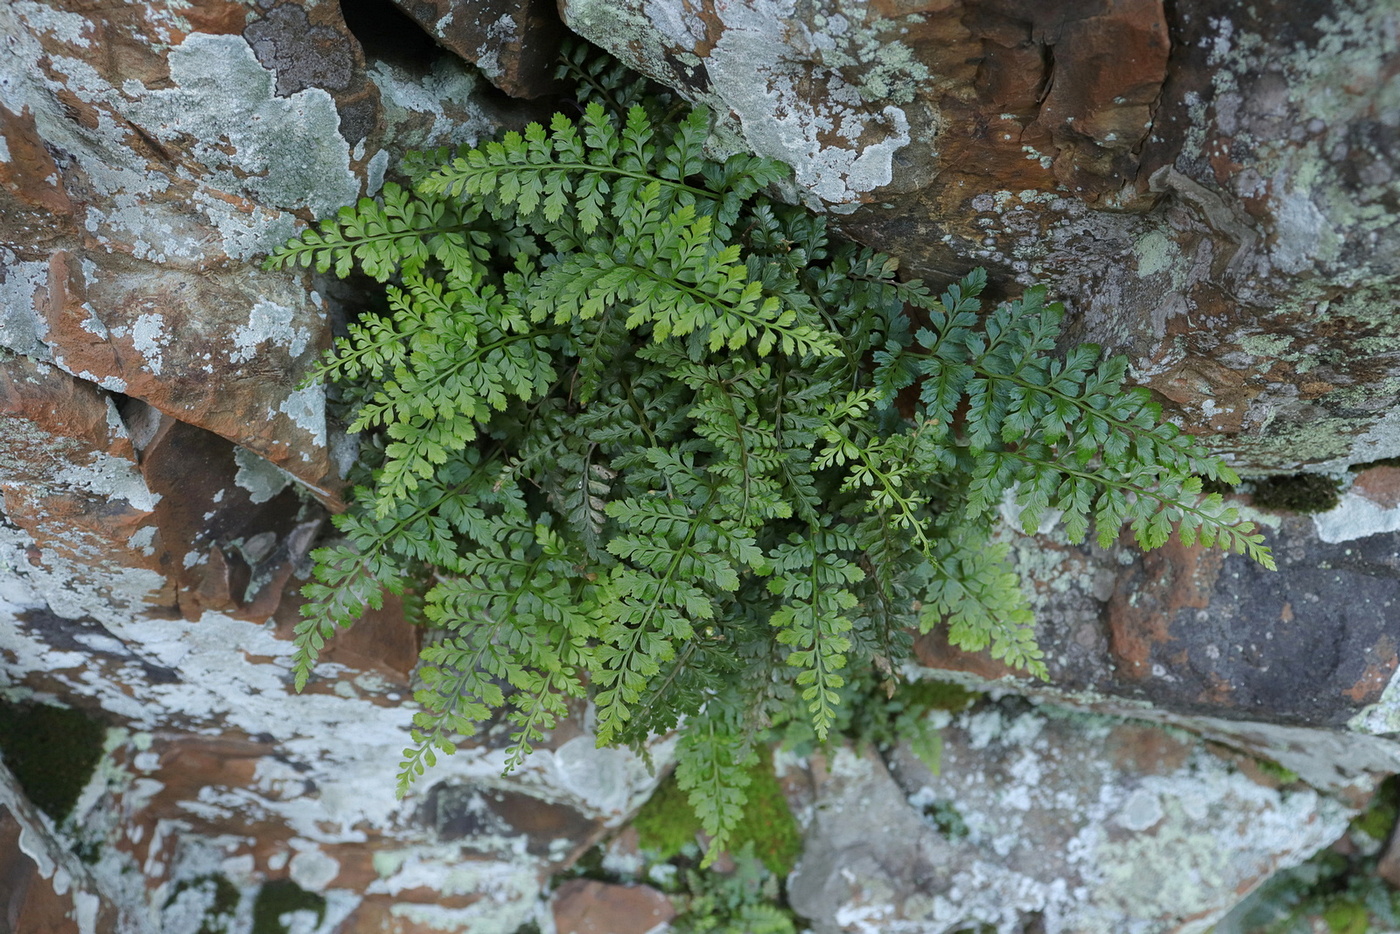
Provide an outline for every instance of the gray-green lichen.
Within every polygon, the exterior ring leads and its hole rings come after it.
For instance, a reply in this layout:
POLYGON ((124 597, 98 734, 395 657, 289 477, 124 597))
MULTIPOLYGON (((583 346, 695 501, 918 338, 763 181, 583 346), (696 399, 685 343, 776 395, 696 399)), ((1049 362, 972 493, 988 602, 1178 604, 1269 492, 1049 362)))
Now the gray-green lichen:
MULTIPOLYGON (((912 83, 927 72, 898 41, 884 46, 874 40, 878 24, 865 25, 862 5, 837 5, 809 27, 797 13, 793 0, 756 0, 715 9, 724 26, 704 56, 708 87, 688 92, 720 115, 733 115, 733 125, 717 134, 742 139, 744 149, 789 163, 794 169, 797 193, 815 207, 840 211, 853 208, 864 194, 892 184, 895 154, 912 142, 910 118, 900 103, 913 95, 912 83), (819 97, 809 93, 814 83, 824 90, 819 97)), ((566 23, 578 33, 612 50, 647 74, 684 86, 671 61, 690 67, 701 64, 691 51, 705 41, 706 25, 678 4, 647 2, 621 4, 599 0, 570 0, 562 8, 566 23)))

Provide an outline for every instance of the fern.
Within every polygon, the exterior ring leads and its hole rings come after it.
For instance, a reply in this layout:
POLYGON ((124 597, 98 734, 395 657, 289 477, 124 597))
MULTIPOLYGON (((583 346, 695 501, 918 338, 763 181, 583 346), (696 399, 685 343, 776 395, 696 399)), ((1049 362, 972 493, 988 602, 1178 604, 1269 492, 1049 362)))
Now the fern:
POLYGON ((502 721, 509 733, 506 767, 516 766, 576 702, 592 700, 599 743, 644 744, 650 735, 682 727, 678 774, 718 852, 744 806, 744 768, 768 724, 804 719, 818 738, 839 727, 851 685, 875 669, 890 674, 909 650, 911 630, 946 625, 951 642, 1045 677, 1028 603, 995 535, 1000 506, 1011 497, 1027 532, 1056 515, 1071 540, 1113 541, 1126 524, 1143 547, 1157 547, 1172 533, 1273 564, 1260 536, 1216 495, 1202 496, 1199 476, 1234 481, 1230 468, 1163 420, 1144 392, 1125 386, 1126 362, 1087 345, 1056 353, 1063 309, 1037 288, 986 312, 978 299, 987 277, 978 269, 937 296, 919 281, 897 281, 895 259, 830 237, 822 219, 763 196, 786 168, 746 154, 716 163, 702 152, 710 117, 700 108, 689 113, 608 65, 573 52, 563 68, 583 83, 584 110, 471 149, 410 157, 404 168, 413 188, 392 187, 322 222, 268 260, 346 274, 356 267, 384 285, 388 310, 351 324, 313 376, 337 383, 369 457, 349 512, 334 521, 342 539, 319 550, 293 657, 297 689, 304 687, 326 642, 389 592, 412 594, 433 634, 424 649, 411 744, 404 750, 399 792, 484 723, 502 721))

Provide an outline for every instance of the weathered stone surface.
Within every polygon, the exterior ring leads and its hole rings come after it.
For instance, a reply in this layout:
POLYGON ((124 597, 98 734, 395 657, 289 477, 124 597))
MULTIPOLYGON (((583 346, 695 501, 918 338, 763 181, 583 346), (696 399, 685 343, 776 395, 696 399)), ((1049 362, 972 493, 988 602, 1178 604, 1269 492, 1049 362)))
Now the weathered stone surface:
POLYGON ((493 122, 474 100, 480 81, 449 61, 433 61, 429 75, 410 78, 395 64, 367 59, 334 4, 145 4, 98 8, 31 2, 0 9, 0 30, 9 38, 0 57, 0 92, 0 195, 5 207, 0 225, 0 345, 46 360, 85 380, 138 399, 182 421, 216 433, 286 469, 324 501, 335 505, 338 482, 329 452, 322 391, 296 388, 328 338, 325 302, 290 275, 261 273, 248 267, 307 220, 378 189, 392 155, 406 145, 438 145, 470 139, 493 122))
POLYGON ((554 893, 553 915, 557 934, 653 934, 664 929, 665 924, 675 915, 675 908, 663 893, 644 885, 618 885, 576 878, 565 883, 554 893))
POLYGON ((1303 785, 1282 785, 1248 759, 1185 734, 1131 721, 1013 705, 984 705, 953 717, 944 714, 941 774, 935 775, 906 748, 897 748, 886 763, 873 753, 840 749, 829 762, 811 762, 816 788, 803 856, 789 881, 789 900, 820 934, 872 934, 896 931, 941 934, 983 924, 1002 934, 1038 929, 1051 934, 1202 932, 1246 891, 1279 867, 1295 864, 1340 834, 1353 811, 1303 785))
POLYGON ((795 168, 795 196, 849 215, 839 225, 860 240, 899 255, 910 273, 942 281, 984 264, 995 281, 1045 282, 1070 305, 1075 338, 1096 340, 1131 356, 1137 379, 1157 392, 1190 429, 1208 433, 1246 469, 1332 468, 1400 454, 1393 400, 1400 375, 1400 332, 1388 312, 1400 289, 1400 171, 1395 160, 1400 121, 1399 19, 1391 6, 1352 2, 1272 3, 1224 11, 1208 0, 1165 6, 1153 0, 1099 0, 1041 5, 975 0, 950 3, 828 3, 812 8, 781 0, 687 3, 674 0, 566 0, 561 7, 569 26, 720 114, 715 143, 783 159, 795 168))
POLYGON ((10 681, 68 697, 88 697, 129 727, 114 732, 99 768, 55 844, 97 854, 91 871, 99 888, 144 921, 131 931, 159 930, 195 934, 199 919, 184 927, 191 905, 169 897, 180 884, 218 874, 249 906, 261 884, 283 878, 327 898, 327 920, 315 930, 328 934, 368 900, 358 925, 391 918, 394 930, 513 931, 538 910, 541 885, 609 827, 618 825, 656 780, 631 753, 595 749, 590 735, 562 728, 511 779, 501 779, 503 737, 492 733, 439 765, 426 785, 400 804, 393 795, 395 761, 407 725, 406 686, 369 671, 328 664, 305 696, 290 695, 286 666, 289 646, 262 626, 206 611, 197 621, 130 619, 101 631, 81 627, 65 642, 57 622, 0 628, 0 649, 10 681), (452 811, 441 804, 449 798, 470 805, 452 811), (153 660, 144 669, 134 655, 153 660))
POLYGON ((7 931, 52 934, 137 934, 136 920, 115 901, 55 832, 51 821, 28 801, 11 771, 0 761, 0 919, 7 931))
POLYGON ((94 605, 116 613, 174 606, 174 587, 160 573, 162 550, 155 515, 156 499, 138 470, 136 451, 114 404, 100 389, 39 360, 0 352, 0 409, 6 416, 0 424, 0 502, 9 525, 26 532, 24 559, 49 603, 76 618, 91 613, 94 605), (116 579, 111 572, 120 566, 128 573, 116 579), (90 600, 78 596, 91 588, 90 600))
POLYGON ((21 844, 22 827, 5 808, 0 807, 0 917, 4 917, 9 931, 42 931, 54 934, 81 934, 76 918, 77 911, 70 892, 58 893, 53 882, 43 877, 36 862, 24 854, 21 844))
POLYGON ((563 38, 567 33, 560 21, 556 3, 547 0, 393 0, 401 9, 444 47, 476 66, 496 87, 515 97, 532 98, 561 90, 553 78, 553 71, 563 38))
MULTIPOLYGON (((1242 557, 1175 542, 1143 554, 1126 534, 1110 549, 1070 545, 1055 532, 1029 537, 1008 530, 1005 535, 1031 595, 1055 691, 1149 705, 1185 716, 1198 715, 1376 733, 1391 732, 1395 690, 1400 593, 1396 586, 1400 548, 1394 531, 1375 532, 1389 512, 1371 497, 1385 497, 1390 467, 1360 473, 1336 509, 1311 517, 1255 510, 1250 513, 1263 527, 1280 569, 1271 573, 1242 557)), ((984 655, 959 652, 936 630, 916 643, 918 662, 931 668, 961 671, 990 681, 1017 675, 984 655)), ((1038 689, 1021 677, 1026 690, 1038 689)))
MULTIPOLYGON (((0 455, 0 650, 7 692, 80 700, 121 723, 74 819, 49 842, 101 854, 80 885, 135 933, 197 934, 224 878, 242 925, 263 882, 286 879, 328 900, 318 932, 514 931, 529 917, 549 928, 541 883, 629 813, 654 780, 630 754, 594 749, 581 710, 514 779, 500 779, 502 724, 494 724, 401 804, 392 799, 394 752, 403 745, 419 637, 393 600, 333 644, 303 696, 289 692, 288 654, 305 557, 323 517, 289 483, 336 507, 339 455, 320 391, 295 389, 352 291, 320 279, 256 271, 257 259, 305 222, 378 187, 403 149, 465 142, 534 110, 507 110, 450 48, 512 94, 546 91, 549 4, 399 0, 433 38, 360 2, 22 0, 0 13, 0 455)), ((1392 10, 1337 2, 1240 10, 1139 0, 1087 0, 1037 7, 997 0, 905 4, 565 0, 565 14, 582 31, 716 109, 718 147, 753 149, 794 164, 796 196, 833 211, 848 232, 900 255, 913 272, 941 280, 982 262, 1005 287, 1046 280, 1070 300, 1074 333, 1119 348, 1187 426, 1222 437, 1244 467, 1331 466, 1400 453, 1394 428, 1396 248, 1396 21, 1392 10)), ((1097 718, 1073 722, 1011 709, 968 715, 949 728, 944 778, 926 777, 903 751, 896 783, 878 761, 838 755, 832 768, 787 783, 817 821, 794 892, 832 925, 933 931, 980 918, 1064 930, 1123 930, 1124 906, 1146 896, 1121 878, 1126 865, 1170 881, 1182 865, 1212 869, 1203 887, 1148 892, 1157 931, 1173 912, 1205 921, 1241 887, 1321 841, 1345 807, 1300 787, 1275 788, 1254 762, 1189 737, 1097 718), (905 802, 925 789, 961 810, 970 835, 946 841, 905 802)), ((1016 557, 1034 586, 1054 684, 1000 683, 1109 714, 1130 711, 1278 761, 1325 794, 1356 805, 1381 773, 1400 768, 1393 532, 1400 529, 1400 483, 1392 466, 1356 475, 1337 509, 1314 520, 1268 516, 1284 574, 1261 576, 1237 560, 1177 548, 1144 562, 1127 549, 1073 549, 1049 536, 1017 541, 1016 557)), ((26 919, 88 910, 14 861, 0 875, 28 880, 26 919)), ((983 657, 954 653, 932 636, 919 647, 925 663, 997 680, 1008 673, 983 657)))

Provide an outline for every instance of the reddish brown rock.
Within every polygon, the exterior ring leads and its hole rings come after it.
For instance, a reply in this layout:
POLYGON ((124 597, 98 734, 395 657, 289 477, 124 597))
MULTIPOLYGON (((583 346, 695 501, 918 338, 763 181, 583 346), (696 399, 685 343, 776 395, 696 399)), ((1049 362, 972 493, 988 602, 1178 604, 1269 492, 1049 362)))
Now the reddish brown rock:
POLYGON ((644 885, 617 885, 582 879, 567 881, 556 890, 553 903, 554 921, 559 934, 648 934, 667 922, 675 915, 675 908, 663 893, 644 885))
MULTIPOLYGON (((165 557, 154 512, 155 502, 136 465, 136 454, 116 409, 101 390, 41 361, 0 353, 0 411, 6 416, 0 424, 0 504, 8 523, 25 531, 35 544, 31 560, 36 566, 89 578, 92 582, 105 581, 114 566, 156 573, 165 557)), ((107 593, 119 605, 172 606, 174 594, 167 581, 149 572, 129 594, 107 593)))
POLYGON ((335 502, 336 481, 324 446, 325 417, 319 388, 298 392, 295 387, 328 337, 323 320, 299 298, 282 305, 266 293, 189 273, 169 271, 157 279, 140 269, 109 269, 89 284, 76 257, 61 251, 52 257, 47 303, 43 309, 44 339, 59 367, 111 390, 140 399, 175 418, 240 443, 298 477, 328 501, 335 502))
POLYGON ((52 823, 26 798, 13 774, 0 760, 0 923, 5 931, 20 934, 112 934, 137 929, 133 916, 122 917, 121 903, 110 898, 81 861, 69 849, 66 841, 54 832, 52 823))
POLYGON ((8 931, 42 932, 46 934, 80 934, 71 892, 56 893, 51 879, 43 877, 32 859, 23 854, 19 844, 21 828, 5 807, 0 806, 0 917, 5 919, 8 931))
POLYGON ((836 224, 856 239, 899 256, 906 273, 942 283, 982 264, 1009 294, 1041 282, 1069 304, 1072 340, 1092 340, 1130 355, 1135 379, 1171 400, 1171 416, 1233 454, 1246 470, 1331 469, 1400 454, 1400 437, 1387 419, 1400 369, 1394 354, 1400 330, 1383 312, 1400 297, 1397 150, 1391 100, 1400 56, 1390 41, 1393 12, 1339 1, 1300 6, 1276 1, 1241 9, 1203 0, 1167 6, 1155 0, 1090 0, 1044 5, 988 0, 941 3, 830 3, 804 17, 775 0, 734 4, 672 0, 566 0, 561 9, 571 27, 715 112, 742 147, 792 164, 797 195, 837 211, 836 224))
POLYGON ((1352 491, 1386 509, 1393 509, 1400 505, 1400 467, 1392 466, 1377 466, 1358 473, 1351 487, 1352 491))
POLYGON ((36 129, 32 112, 25 107, 16 115, 0 104, 0 136, 11 158, 0 162, 0 202, 5 209, 0 215, 0 237, 12 243, 46 243, 71 229, 72 204, 59 181, 59 171, 36 129))
MULTIPOLYGON (((380 609, 367 609, 354 626, 337 634, 326 646, 320 657, 327 662, 344 665, 352 670, 375 671, 407 690, 411 673, 418 663, 423 630, 406 620, 401 598, 387 593, 380 609)), ((303 620, 300 609, 304 602, 297 587, 282 590, 282 599, 273 616, 277 634, 283 639, 292 640, 296 625, 303 620)), ((332 690, 333 686, 313 681, 307 690, 332 690)))
POLYGON ((560 21, 556 3, 548 0, 393 0, 401 9, 445 48, 476 65, 495 86, 513 97, 532 98, 562 90, 552 76, 561 44, 567 32, 560 21))

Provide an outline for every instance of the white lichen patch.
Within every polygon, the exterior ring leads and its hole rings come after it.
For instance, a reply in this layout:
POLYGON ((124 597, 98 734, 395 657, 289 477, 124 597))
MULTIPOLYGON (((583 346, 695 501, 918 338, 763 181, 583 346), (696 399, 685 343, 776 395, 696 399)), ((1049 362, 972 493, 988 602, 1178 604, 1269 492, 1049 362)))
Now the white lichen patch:
POLYGON ((1351 719, 1347 725, 1355 731, 1376 735, 1391 735, 1400 734, 1400 668, 1392 676, 1378 701, 1366 708, 1351 719))
POLYGON ((869 194, 893 181, 895 153, 911 143, 911 125, 905 110, 897 104, 924 67, 911 54, 901 55, 899 42, 883 42, 880 61, 868 60, 875 25, 853 27, 850 20, 860 14, 826 16, 824 28, 807 24, 792 0, 754 0, 714 8, 722 28, 709 31, 692 13, 648 3, 645 15, 604 0, 578 0, 567 5, 564 13, 572 29, 614 48, 635 39, 646 57, 658 59, 657 72, 670 67, 658 62, 675 47, 694 48, 711 31, 719 36, 706 55, 705 66, 711 88, 696 97, 718 115, 732 114, 738 128, 721 125, 711 143, 717 148, 732 148, 722 138, 731 133, 742 141, 737 147, 793 165, 798 193, 814 209, 851 210, 869 194), (865 77, 848 81, 838 64, 860 62, 853 72, 865 77))
POLYGON ((240 327, 233 334, 234 348, 229 351, 229 360, 235 364, 249 361, 259 352, 258 348, 265 343, 271 342, 284 348, 292 360, 299 358, 306 348, 311 336, 307 329, 294 326, 295 314, 294 309, 269 300, 262 300, 253 305, 250 311, 248 324, 240 327))
POLYGON ((638 807, 656 785, 658 770, 664 770, 673 755, 674 739, 651 747, 652 767, 628 750, 598 747, 592 736, 582 735, 568 741, 551 753, 536 753, 543 762, 550 785, 567 791, 571 802, 581 811, 598 817, 620 819, 638 807))
POLYGON ((131 337, 134 349, 145 357, 147 367, 154 375, 160 375, 163 367, 163 348, 171 340, 165 329, 164 317, 157 313, 147 313, 139 316, 132 326, 131 337))
POLYGON ((234 455, 237 470, 234 481, 237 486, 248 492, 250 500, 255 504, 261 504, 272 499, 290 484, 291 478, 286 472, 270 462, 249 450, 240 446, 235 448, 234 455))
POLYGON ((56 485, 96 494, 110 500, 124 500, 135 510, 146 512, 153 510, 161 495, 150 491, 136 466, 131 461, 96 451, 88 464, 69 463, 55 472, 54 481, 56 485))
MULTIPOLYGON (((471 145, 494 132, 495 124, 482 110, 478 99, 482 86, 481 78, 474 70, 460 61, 444 56, 435 61, 427 75, 419 76, 388 62, 376 61, 367 76, 380 90, 386 133, 385 140, 403 148, 445 145, 471 145)), ((378 173, 381 181, 388 154, 376 153, 370 160, 370 170, 378 173)))
MULTIPOLYGON (((325 387, 319 382, 291 392, 278 406, 277 411, 287 416, 295 425, 308 433, 318 449, 326 446, 327 436, 325 409, 325 387)), ((310 460, 308 452, 302 451, 302 460, 310 460)))
POLYGON ((0 31, 16 40, 0 52, 0 72, 21 77, 0 90, 0 102, 16 113, 29 106, 41 136, 72 155, 102 199, 89 207, 85 225, 100 243, 121 247, 154 262, 196 262, 203 258, 208 227, 182 209, 153 202, 153 196, 169 190, 176 176, 195 181, 193 203, 220 234, 225 254, 242 260, 269 250, 291 234, 294 220, 284 212, 305 208, 322 216, 357 197, 362 184, 350 169, 349 146, 339 133, 339 115, 327 91, 311 87, 284 98, 275 94, 275 75, 260 65, 247 42, 239 36, 192 33, 168 51, 169 84, 151 88, 131 79, 114 88, 85 60, 45 52, 27 31, 47 25, 0 9, 0 31), (158 143, 188 148, 186 165, 173 173, 153 167, 133 143, 134 126, 158 143), (82 131, 54 105, 52 96, 60 90, 93 107, 97 127, 82 131))
POLYGON ((406 883, 411 879, 444 893, 480 892, 486 897, 465 908, 450 908, 438 905, 401 903, 390 909, 393 916, 425 930, 438 930, 452 934, 467 930, 475 934, 512 934, 535 916, 540 886, 538 870, 516 862, 462 862, 459 855, 455 861, 426 862, 410 857, 394 877, 370 884, 367 893, 379 891, 379 886, 387 883, 396 885, 395 891, 413 887, 406 883))
POLYGON ((47 288, 49 275, 48 263, 36 261, 22 261, 9 249, 0 249, 0 346, 28 356, 44 359, 50 358, 49 350, 42 340, 47 332, 47 324, 37 312, 35 302, 37 291, 47 288))
POLYGON ((314 892, 322 892, 333 882, 340 872, 340 863, 320 849, 315 843, 295 837, 291 842, 292 847, 299 850, 289 861, 289 876, 303 889, 314 892))
POLYGON ((39 3, 34 0, 12 0, 14 11, 39 32, 46 33, 64 43, 81 48, 89 48, 92 44, 90 37, 94 30, 93 24, 81 14, 67 11, 52 5, 39 3))
POLYGON ((1400 506, 1388 508, 1354 492, 1348 491, 1341 495, 1337 506, 1327 512, 1314 515, 1313 520, 1319 538, 1324 542, 1339 543, 1378 534, 1400 531, 1400 506))
POLYGON ((1142 236, 1134 245, 1134 252, 1137 258, 1138 275, 1145 277, 1176 269, 1181 259, 1177 246, 1163 231, 1153 230, 1142 236))

